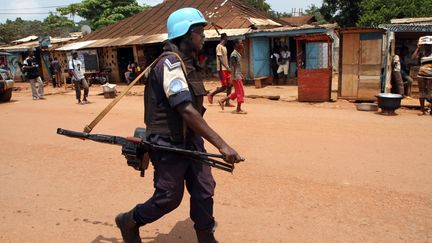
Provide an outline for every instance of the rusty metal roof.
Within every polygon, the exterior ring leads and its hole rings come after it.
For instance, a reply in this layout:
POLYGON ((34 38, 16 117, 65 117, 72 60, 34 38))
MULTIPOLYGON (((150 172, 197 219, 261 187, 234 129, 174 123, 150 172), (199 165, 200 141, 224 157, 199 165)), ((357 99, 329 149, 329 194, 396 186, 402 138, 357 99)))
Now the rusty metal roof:
MULTIPOLYGON (((39 46, 39 42, 37 41, 29 41, 24 43, 21 42, 17 44, 13 45, 2 46, 1 45, 0 50, 4 50, 10 52, 23 52, 28 51, 28 50, 39 46)), ((54 46, 71 41, 76 39, 78 38, 72 37, 61 38, 59 37, 53 37, 55 38, 50 37, 51 42, 50 47, 54 46)), ((35 39, 30 36, 20 40, 35 39)))
MULTIPOLYGON (((191 0, 180 1, 172 0, 165 0, 160 4, 121 21, 115 24, 105 27, 82 38, 80 41, 106 39, 111 39, 138 36, 145 38, 159 34, 163 34, 167 33, 166 26, 166 22, 169 15, 177 9, 185 7, 194 7, 200 10, 205 16, 209 23, 213 23, 222 29, 243 29, 248 28, 253 25, 258 26, 271 26, 275 27, 282 26, 286 22, 271 17, 265 13, 244 5, 237 0, 199 0, 201 1, 191 0)), ((214 27, 210 24, 205 28, 208 30, 214 27)))
MULTIPOLYGON (((137 36, 122 37, 116 38, 111 38, 92 40, 82 41, 68 44, 54 50, 61 51, 66 51, 84 49, 104 47, 115 46, 125 46, 138 45, 145 44, 158 43, 165 41, 168 37, 166 33, 161 34, 156 34, 144 36, 145 35, 137 36)), ((250 28, 244 28, 242 29, 227 29, 222 31, 228 35, 228 36, 232 38, 242 36, 250 32, 250 28)), ((210 30, 205 30, 206 40, 218 40, 220 39, 219 35, 216 30, 212 29, 210 30)))

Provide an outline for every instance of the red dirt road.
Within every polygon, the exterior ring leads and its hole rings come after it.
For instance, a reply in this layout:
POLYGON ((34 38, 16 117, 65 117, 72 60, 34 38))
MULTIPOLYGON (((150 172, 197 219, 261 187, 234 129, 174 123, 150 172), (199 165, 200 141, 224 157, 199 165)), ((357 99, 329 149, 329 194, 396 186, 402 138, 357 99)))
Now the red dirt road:
MULTIPOLYGON (((248 160, 238 165, 233 174, 213 170, 217 182, 214 211, 219 225, 215 234, 221 243, 265 242, 432 242, 432 165, 431 152, 432 116, 418 117, 418 111, 398 109, 399 116, 391 117, 356 111, 352 104, 343 102, 316 104, 247 99, 244 108, 250 113, 246 115, 233 115, 227 110, 222 112, 217 105, 207 105, 206 121, 248 160)), ((122 242, 119 231, 114 225, 115 215, 131 208, 137 203, 145 201, 152 193, 152 170, 147 171, 147 176, 143 179, 133 170, 127 166, 118 147, 63 137, 55 134, 58 127, 80 131, 111 101, 93 94, 90 98, 93 104, 81 106, 75 104, 72 93, 47 96, 47 100, 33 101, 28 91, 14 92, 13 102, 0 105, 0 242, 122 242)), ((183 201, 178 209, 154 223, 140 228, 143 242, 172 242, 187 243, 196 241, 189 214, 189 198, 186 192, 183 201)), ((126 96, 92 132, 130 136, 136 126, 143 126, 143 96, 126 96)), ((209 151, 216 152, 212 145, 207 145, 209 151)))

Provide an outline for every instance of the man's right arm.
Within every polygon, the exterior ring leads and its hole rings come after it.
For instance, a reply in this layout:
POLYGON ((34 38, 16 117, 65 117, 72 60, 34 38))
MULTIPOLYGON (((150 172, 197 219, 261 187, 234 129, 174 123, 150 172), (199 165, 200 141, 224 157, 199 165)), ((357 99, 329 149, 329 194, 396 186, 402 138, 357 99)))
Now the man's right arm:
POLYGON ((72 61, 69 61, 68 66, 68 72, 70 76, 70 77, 74 77, 76 79, 74 80, 79 80, 74 70, 74 66, 72 61))

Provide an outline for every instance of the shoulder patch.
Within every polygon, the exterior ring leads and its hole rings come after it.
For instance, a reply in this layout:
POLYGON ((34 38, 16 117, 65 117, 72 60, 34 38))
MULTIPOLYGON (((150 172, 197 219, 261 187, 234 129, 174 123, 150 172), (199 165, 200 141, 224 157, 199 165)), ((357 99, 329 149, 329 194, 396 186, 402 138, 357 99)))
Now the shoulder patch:
POLYGON ((178 79, 174 79, 174 81, 173 79, 169 85, 169 89, 170 93, 175 94, 183 90, 184 89, 183 84, 183 82, 182 81, 178 79))
POLYGON ((167 70, 171 71, 176 68, 180 67, 181 65, 180 61, 177 61, 173 63, 167 58, 166 58, 164 62, 164 65, 169 69, 167 70))

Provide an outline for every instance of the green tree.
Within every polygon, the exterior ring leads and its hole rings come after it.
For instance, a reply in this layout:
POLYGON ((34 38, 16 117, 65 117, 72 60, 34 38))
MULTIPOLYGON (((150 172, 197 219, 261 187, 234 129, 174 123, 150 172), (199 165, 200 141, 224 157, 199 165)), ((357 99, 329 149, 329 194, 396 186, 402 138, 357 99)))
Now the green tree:
POLYGON ((56 8, 63 15, 70 15, 74 16, 77 15, 84 18, 89 21, 90 25, 93 29, 97 29, 117 22, 123 19, 134 15, 149 7, 147 5, 141 6, 138 4, 136 0, 84 0, 81 2, 72 4, 66 7, 56 8))
POLYGON ((318 24, 323 24, 328 23, 324 18, 320 11, 320 8, 313 4, 312 4, 308 6, 308 7, 305 11, 305 15, 314 16, 317 21, 318 24))
POLYGON ((46 27, 50 36, 57 36, 55 37, 62 36, 67 36, 69 32, 77 31, 77 29, 73 21, 68 19, 67 17, 55 15, 51 12, 48 17, 43 21, 44 27, 46 27))
POLYGON ((265 12, 269 12, 271 9, 270 5, 265 1, 267 0, 241 0, 245 5, 250 6, 251 6, 257 9, 265 12))
POLYGON ((351 27, 355 26, 361 14, 361 7, 360 9, 361 0, 348 0, 350 1, 342 0, 324 0, 320 12, 326 21, 334 23, 335 21, 339 26, 344 27, 351 27))
POLYGON ((432 16, 432 0, 363 0, 361 4, 361 10, 362 14, 359 19, 357 23, 358 26, 376 27, 380 24, 390 23, 390 20, 394 18, 402 18, 423 17, 432 16))
POLYGON ((272 10, 269 11, 269 12, 272 17, 279 18, 288 17, 292 17, 292 14, 285 12, 279 12, 272 10))
POLYGON ((20 18, 15 18, 17 19, 13 21, 8 19, 4 24, 0 24, 0 42, 6 43, 32 35, 36 35, 37 36, 48 33, 48 28, 40 21, 35 20, 31 21, 24 20, 20 18))

